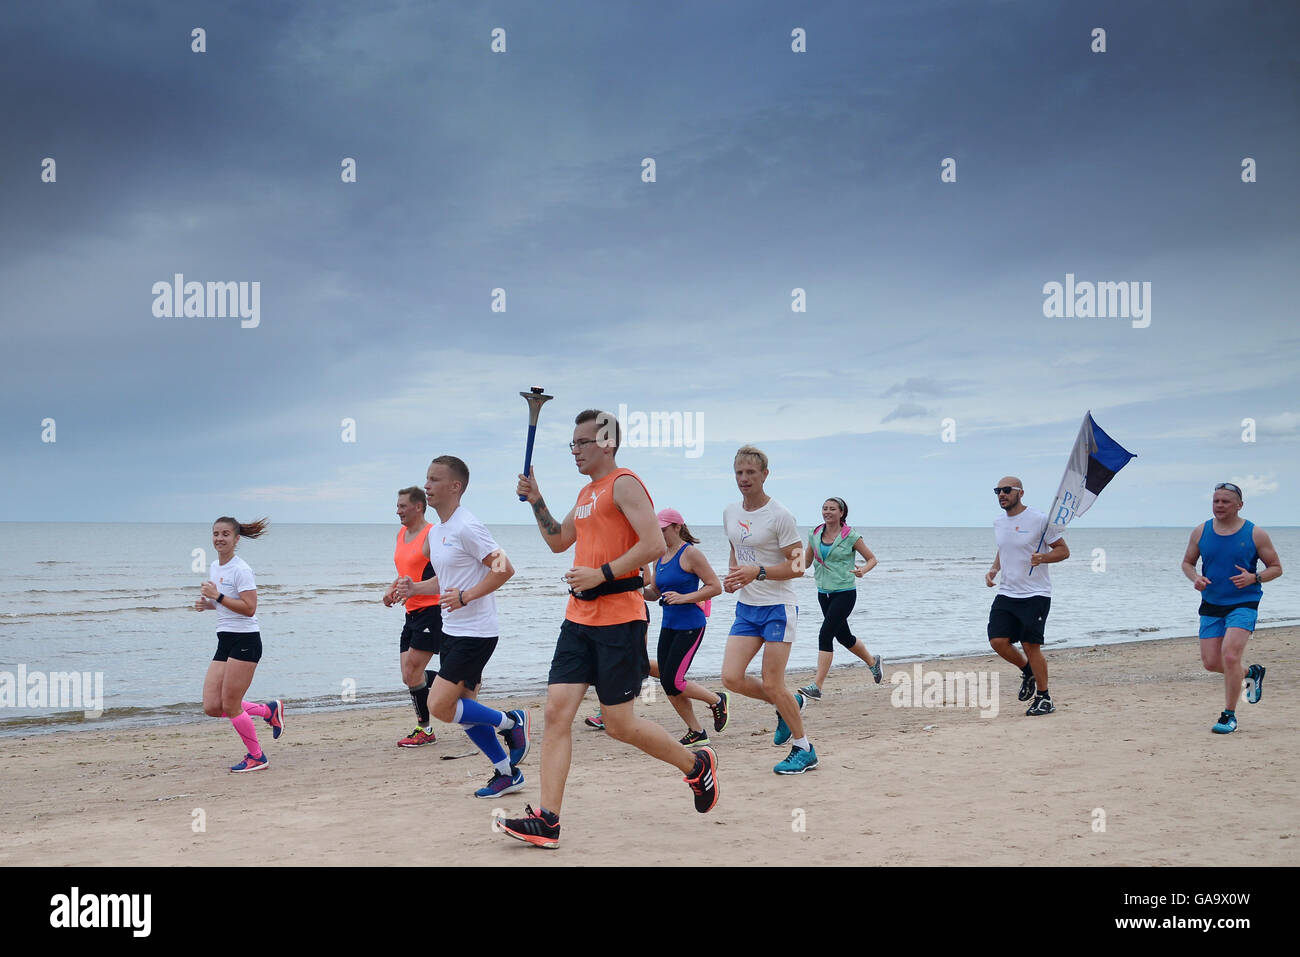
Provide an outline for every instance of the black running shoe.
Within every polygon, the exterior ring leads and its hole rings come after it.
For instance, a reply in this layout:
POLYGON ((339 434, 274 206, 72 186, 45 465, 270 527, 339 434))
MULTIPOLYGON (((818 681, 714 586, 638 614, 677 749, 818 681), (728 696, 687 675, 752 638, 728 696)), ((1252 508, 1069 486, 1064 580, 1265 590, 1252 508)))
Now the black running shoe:
POLYGON ((536 812, 528 805, 526 809, 526 817, 518 819, 509 819, 501 821, 501 828, 504 833, 521 841, 545 848, 552 849, 557 848, 560 830, 559 817, 549 812, 536 812), (550 823, 548 817, 555 822, 550 823))
POLYGON ((729 721, 729 694, 726 691, 718 692, 719 702, 715 705, 710 705, 709 708, 712 714, 715 732, 720 733, 724 731, 728 725, 729 721))
POLYGON ((716 755, 712 748, 705 746, 696 751, 697 759, 693 773, 683 779, 690 787, 694 793, 695 809, 701 813, 706 813, 716 805, 718 798, 716 775, 717 762, 716 755))
POLYGON ((1031 674, 1022 677, 1022 683, 1019 692, 1018 697, 1020 701, 1027 701, 1035 697, 1036 689, 1036 678, 1031 674))
POLYGON ((1041 695, 1037 695, 1028 710, 1025 712, 1026 716, 1035 716, 1051 714, 1055 712, 1055 708, 1052 699, 1041 695))
POLYGON ((707 745, 710 743, 707 731, 702 730, 697 732, 688 728, 687 733, 678 741, 684 746, 688 748, 694 748, 707 745))

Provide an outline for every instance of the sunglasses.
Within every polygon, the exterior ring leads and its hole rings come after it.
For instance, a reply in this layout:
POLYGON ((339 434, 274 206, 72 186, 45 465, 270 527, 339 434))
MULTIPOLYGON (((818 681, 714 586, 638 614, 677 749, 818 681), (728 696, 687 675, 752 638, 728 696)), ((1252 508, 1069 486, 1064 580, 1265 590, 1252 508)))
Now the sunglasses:
POLYGON ((1242 492, 1240 488, 1234 484, 1224 482, 1226 483, 1220 483, 1215 486, 1215 491, 1225 489, 1232 491, 1238 495, 1239 497, 1242 496, 1242 492))
POLYGON ((1006 486, 1002 487, 994 487, 993 491, 996 494, 1010 494, 1011 492, 1016 490, 1023 491, 1022 487, 1012 486, 1006 486))

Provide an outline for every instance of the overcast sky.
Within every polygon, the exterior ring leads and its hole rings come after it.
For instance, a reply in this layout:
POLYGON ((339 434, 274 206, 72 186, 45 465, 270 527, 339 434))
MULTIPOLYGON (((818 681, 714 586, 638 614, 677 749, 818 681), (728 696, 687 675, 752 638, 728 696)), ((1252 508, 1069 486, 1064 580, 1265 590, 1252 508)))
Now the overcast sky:
POLYGON ((693 524, 716 524, 737 493, 730 468, 736 446, 754 442, 773 458, 768 491, 810 524, 828 495, 846 498, 859 525, 984 525, 995 516, 994 481, 1018 473, 1031 504, 1048 507, 1085 411, 1137 456, 1081 521, 1093 525, 1188 525, 1208 516, 1212 484, 1232 479, 1247 487, 1245 515, 1264 525, 1293 524, 1300 435, 1297 211, 1300 207, 1300 11, 1287 3, 690 2, 321 3, 18 3, 0 10, 0 303, 6 351, 0 408, 0 521, 208 521, 222 513, 292 522, 390 522, 397 488, 420 483, 433 455, 459 454, 473 472, 467 504, 489 523, 531 521, 512 494, 527 428, 522 389, 547 388, 535 468, 553 511, 568 507, 581 484, 565 445, 581 408, 680 413, 699 427, 699 448, 625 448, 618 458, 693 524), (188 281, 260 282, 260 319, 155 317, 153 285, 180 274, 188 281), (1149 327, 1124 318, 1047 318, 1044 284, 1075 282, 1150 282, 1149 327), (356 159, 356 183, 341 181, 343 158, 356 159), (206 30, 206 53, 192 52, 194 27, 206 30), (1257 182, 1242 182, 1243 158, 1255 160, 1257 182), (505 53, 491 51, 493 29, 505 29, 505 53), (944 159, 955 160, 956 182, 940 181, 944 159), (793 289, 805 290, 806 312, 792 312, 793 289), (41 181, 44 158, 55 159, 55 182, 41 181))

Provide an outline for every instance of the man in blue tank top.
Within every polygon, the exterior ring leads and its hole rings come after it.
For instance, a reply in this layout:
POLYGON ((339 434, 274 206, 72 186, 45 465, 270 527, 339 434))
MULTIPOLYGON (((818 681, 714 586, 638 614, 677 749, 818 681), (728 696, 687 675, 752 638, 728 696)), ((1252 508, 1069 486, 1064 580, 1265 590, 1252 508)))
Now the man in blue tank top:
POLYGON ((1225 709, 1211 731, 1224 735, 1237 729, 1235 710, 1245 680, 1248 702, 1259 702, 1266 668, 1255 663, 1245 672, 1242 666, 1247 643, 1254 631, 1263 582, 1278 579, 1284 571, 1268 533, 1238 515, 1244 503, 1240 487, 1228 482, 1216 485, 1212 500, 1213 518, 1194 528, 1182 564, 1182 571, 1201 595, 1199 635, 1203 668, 1225 675, 1225 709))

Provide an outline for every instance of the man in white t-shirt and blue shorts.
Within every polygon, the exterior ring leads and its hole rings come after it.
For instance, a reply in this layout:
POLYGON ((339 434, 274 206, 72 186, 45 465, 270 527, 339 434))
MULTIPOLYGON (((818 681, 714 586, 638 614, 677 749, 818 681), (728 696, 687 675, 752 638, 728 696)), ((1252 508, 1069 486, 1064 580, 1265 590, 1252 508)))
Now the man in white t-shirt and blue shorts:
POLYGON ((441 523, 428 534, 429 558, 437 577, 420 583, 405 575, 395 585, 397 598, 441 592, 442 626, 439 671, 429 692, 428 704, 431 714, 441 721, 458 724, 494 767, 493 778, 474 794, 480 798, 493 798, 523 789, 525 781, 518 767, 530 748, 530 717, 524 708, 501 712, 476 701, 483 670, 497 644, 499 632, 494 592, 515 574, 512 566, 485 526, 460 503, 469 481, 469 468, 458 457, 446 455, 434 459, 428 470, 425 488, 428 504, 436 510, 441 523))
POLYGON ((727 690, 771 703, 777 711, 776 745, 793 744, 790 754, 773 769, 778 774, 800 774, 817 767, 817 754, 806 736, 802 720, 804 697, 787 689, 784 673, 796 631, 798 612, 792 579, 803 576, 802 541, 793 514, 762 490, 768 475, 768 458, 760 449, 746 445, 737 450, 734 462, 735 477, 743 500, 724 509, 724 526, 731 548, 729 573, 723 581, 725 592, 737 594, 735 621, 730 631, 724 655, 722 679, 727 690), (745 674, 750 663, 762 649, 762 680, 745 674))
POLYGON ((987 632, 990 644, 1001 657, 1021 668, 1022 678, 1019 701, 1033 699, 1026 716, 1053 714, 1055 708, 1048 689, 1048 668, 1042 649, 1045 622, 1050 609, 1051 582, 1046 565, 1067 559, 1070 553, 1059 528, 1051 527, 1045 514, 1022 503, 1023 487, 1019 478, 1006 476, 993 489, 1005 514, 994 521, 997 550, 993 564, 985 578, 987 587, 993 587, 998 573, 1002 572, 1002 581, 990 612, 987 632), (1038 552, 1040 542, 1049 548, 1046 552, 1038 552), (1024 650, 1023 655, 1016 647, 1019 643, 1024 650))

